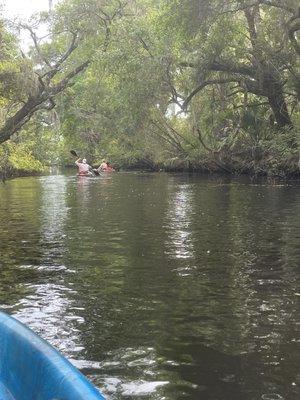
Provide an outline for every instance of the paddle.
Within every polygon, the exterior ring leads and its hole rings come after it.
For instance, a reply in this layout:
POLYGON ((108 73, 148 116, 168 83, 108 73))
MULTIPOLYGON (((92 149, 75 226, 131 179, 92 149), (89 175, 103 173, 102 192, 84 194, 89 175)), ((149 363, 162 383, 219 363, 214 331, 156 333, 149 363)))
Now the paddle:
POLYGON ((79 157, 76 151, 74 150, 70 150, 70 153, 74 156, 78 158, 79 158, 79 157))
MULTIPOLYGON (((75 151, 77 150, 70 150, 70 153, 77 158, 79 158, 79 156, 77 152, 75 151)), ((99 171, 95 169, 91 168, 90 171, 95 175, 100 175, 99 171)))

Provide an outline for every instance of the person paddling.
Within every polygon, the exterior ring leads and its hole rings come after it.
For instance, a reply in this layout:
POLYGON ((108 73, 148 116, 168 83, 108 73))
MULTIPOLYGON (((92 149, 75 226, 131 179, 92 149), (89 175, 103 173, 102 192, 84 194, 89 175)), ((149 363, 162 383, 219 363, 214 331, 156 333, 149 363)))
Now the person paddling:
POLYGON ((100 165, 97 170, 99 173, 102 172, 110 172, 115 171, 113 167, 110 165, 108 161, 104 159, 100 165))
POLYGON ((109 162, 107 160, 106 165, 107 163, 106 171, 108 172, 112 172, 116 170, 111 166, 109 162))
POLYGON ((80 157, 79 159, 75 161, 76 166, 77 164, 78 170, 78 176, 93 176, 92 169, 92 168, 87 162, 85 158, 81 159, 80 157))
POLYGON ((103 159, 99 167, 98 168, 98 172, 105 171, 107 167, 107 163, 105 159, 103 159))

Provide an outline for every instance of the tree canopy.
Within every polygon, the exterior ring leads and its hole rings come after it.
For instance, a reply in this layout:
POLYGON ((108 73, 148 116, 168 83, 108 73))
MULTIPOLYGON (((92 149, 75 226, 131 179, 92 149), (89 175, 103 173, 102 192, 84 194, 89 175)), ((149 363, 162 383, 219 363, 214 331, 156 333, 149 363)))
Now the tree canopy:
POLYGON ((16 38, 3 20, 1 27, 1 113, 0 144, 7 141, 19 144, 31 140, 38 162, 68 162, 68 148, 75 147, 87 154, 91 161, 98 162, 104 155, 120 166, 141 165, 156 168, 199 168, 213 170, 266 172, 280 170, 297 170, 299 154, 299 108, 300 86, 299 53, 300 9, 295 0, 154 0, 112 0, 64 0, 53 11, 35 16, 31 23, 21 24, 20 28, 28 30, 32 39, 32 47, 26 55, 21 52, 16 38), (36 30, 40 23, 47 24, 49 33, 46 38, 39 38, 36 30), (38 152, 54 139, 55 145, 49 158, 43 150, 39 158, 38 152))

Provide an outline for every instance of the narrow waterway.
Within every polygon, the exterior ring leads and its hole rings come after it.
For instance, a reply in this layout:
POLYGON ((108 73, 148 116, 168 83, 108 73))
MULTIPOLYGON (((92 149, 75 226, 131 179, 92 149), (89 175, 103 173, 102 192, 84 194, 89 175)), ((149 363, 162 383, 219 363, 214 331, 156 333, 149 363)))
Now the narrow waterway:
POLYGON ((64 175, 15 179, 0 185, 0 308, 24 322, 63 353, 95 383, 109 399, 181 400, 298 400, 300 396, 299 310, 300 290, 300 186, 257 184, 236 180, 177 174, 117 173, 100 178, 80 178, 64 175))

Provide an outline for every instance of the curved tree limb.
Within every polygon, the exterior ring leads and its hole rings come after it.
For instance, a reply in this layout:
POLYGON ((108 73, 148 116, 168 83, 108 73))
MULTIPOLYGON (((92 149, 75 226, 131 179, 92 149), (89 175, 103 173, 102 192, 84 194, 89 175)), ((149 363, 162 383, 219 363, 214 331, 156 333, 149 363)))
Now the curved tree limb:
POLYGON ((39 43, 39 39, 37 38, 36 34, 32 28, 30 26, 26 25, 21 25, 21 27, 29 31, 31 37, 33 41, 35 49, 36 49, 37 53, 41 60, 42 61, 50 68, 51 68, 51 64, 50 62, 44 54, 41 48, 39 43))
POLYGON ((209 85, 218 84, 223 84, 232 82, 236 82, 238 81, 237 78, 229 78, 227 79, 218 79, 208 80, 203 82, 193 90, 185 100, 183 103, 182 107, 185 111, 186 110, 188 105, 194 96, 200 91, 204 88, 209 85))
POLYGON ((294 19, 291 19, 289 23, 288 34, 290 41, 294 48, 297 54, 300 55, 300 45, 296 37, 296 32, 300 31, 300 16, 294 19))
MULTIPOLYGON (((66 62, 74 51, 79 45, 81 38, 78 31, 74 32, 69 31, 71 34, 71 39, 64 53, 56 60, 50 60, 44 53, 40 44, 40 40, 37 36, 32 27, 26 25, 21 26, 29 31, 37 54, 40 61, 40 71, 32 71, 37 77, 38 84, 34 94, 29 95, 26 100, 19 100, 20 108, 11 117, 7 118, 4 124, 0 129, 0 144, 6 141, 16 132, 20 129, 28 122, 35 112, 43 109, 50 110, 55 107, 54 99, 56 95, 60 93, 66 88, 74 84, 74 78, 88 67, 92 60, 87 60, 70 71, 65 74, 57 83, 53 84, 53 79, 57 74, 65 68, 66 62)), ((104 51, 106 50, 110 39, 110 30, 109 25, 113 19, 122 12, 118 8, 118 12, 112 16, 102 14, 107 18, 104 24, 106 34, 104 40, 104 51)), ((120 7, 125 5, 119 2, 120 7)), ((64 31, 59 33, 66 33, 65 29, 64 31)))
POLYGON ((66 75, 62 80, 52 87, 50 87, 49 92, 49 97, 55 96, 56 95, 72 84, 72 78, 73 78, 81 72, 87 68, 90 63, 90 61, 88 60, 77 67, 66 75))
POLYGON ((263 4, 266 5, 284 10, 290 13, 294 14, 296 10, 295 9, 284 4, 285 3, 281 0, 258 0, 257 3, 257 5, 263 4))
POLYGON ((60 67, 64 62, 78 46, 79 42, 79 36, 77 32, 73 33, 72 34, 72 38, 68 47, 66 51, 65 52, 53 66, 51 66, 49 71, 44 73, 42 77, 48 76, 47 77, 48 82, 56 75, 60 68, 60 67))
POLYGON ((22 128, 31 118, 36 111, 43 109, 52 109, 55 105, 53 97, 63 91, 64 89, 72 84, 72 79, 81 72, 89 65, 90 61, 86 61, 74 69, 65 76, 62 80, 52 87, 46 87, 44 83, 39 85, 37 93, 33 96, 29 96, 27 100, 19 110, 11 117, 7 119, 4 125, 0 130, 0 144, 4 142, 10 138, 13 134, 22 128))

